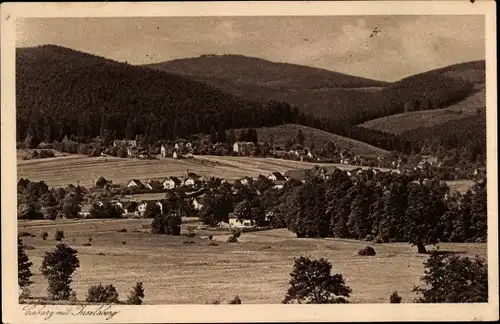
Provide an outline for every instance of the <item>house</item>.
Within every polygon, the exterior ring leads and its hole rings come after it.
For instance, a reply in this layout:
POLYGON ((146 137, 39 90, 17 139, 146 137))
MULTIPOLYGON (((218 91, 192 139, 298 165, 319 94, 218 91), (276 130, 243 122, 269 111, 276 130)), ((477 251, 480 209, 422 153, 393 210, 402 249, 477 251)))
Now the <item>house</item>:
POLYGON ((135 146, 130 146, 132 147, 127 147, 127 156, 133 158, 138 156, 138 152, 139 152, 137 147, 135 146))
POLYGON ((253 179, 247 176, 245 176, 245 177, 239 180, 239 181, 242 185, 247 186, 252 183, 253 179))
POLYGON ((196 210, 201 210, 203 206, 202 199, 201 197, 196 197, 198 198, 194 198, 192 204, 193 204, 193 208, 196 210))
POLYGON ((135 179, 133 179, 129 181, 127 185, 127 188, 131 188, 144 189, 145 187, 143 183, 139 180, 135 179))
POLYGON ((124 145, 130 147, 136 147, 137 145, 137 141, 135 140, 114 140, 113 142, 113 146, 117 147, 118 146, 124 145))
POLYGON ((172 156, 174 159, 178 159, 178 155, 176 151, 174 151, 172 155, 172 156))
POLYGON ((282 173, 278 172, 272 172, 267 178, 272 181, 286 181, 286 179, 284 175, 282 173))
POLYGON ((167 147, 166 149, 165 145, 161 145, 160 154, 162 158, 166 158, 167 156, 167 147))
POLYGON ((184 185, 187 186, 193 186, 197 185, 200 181, 198 176, 194 175, 189 175, 184 182, 184 185))
POLYGON ((255 227, 255 222, 254 220, 246 219, 241 219, 241 220, 233 216, 229 218, 229 227, 238 228, 248 228, 255 227))
POLYGON ((423 156, 421 160, 419 161, 418 166, 421 169, 427 166, 433 166, 438 164, 438 159, 437 157, 429 156, 423 156))
POLYGON ((163 188, 166 189, 173 189, 182 186, 182 182, 179 178, 175 177, 172 176, 162 181, 163 188))
POLYGON ((250 154, 255 148, 255 144, 252 142, 235 142, 233 145, 233 152, 238 153, 241 155, 250 155, 250 154))
POLYGON ((136 214, 137 214, 141 217, 143 216, 146 210, 147 203, 146 201, 142 201, 137 207, 137 209, 136 214))
POLYGON ((151 180, 149 180, 144 183, 144 188, 151 190, 153 190, 153 184, 151 180))

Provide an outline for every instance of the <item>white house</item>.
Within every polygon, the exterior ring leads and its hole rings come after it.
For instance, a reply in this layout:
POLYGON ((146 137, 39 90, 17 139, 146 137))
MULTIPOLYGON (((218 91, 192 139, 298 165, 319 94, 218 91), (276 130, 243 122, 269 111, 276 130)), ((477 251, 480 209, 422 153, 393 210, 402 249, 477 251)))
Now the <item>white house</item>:
POLYGON ((145 202, 143 202, 139 204, 137 208, 137 212, 141 218, 144 214, 146 210, 147 203, 145 202))
POLYGON ((165 146, 163 145, 161 145, 161 148, 160 153, 162 158, 166 158, 167 156, 167 150, 165 146))
POLYGON ((172 156, 174 159, 178 159, 178 155, 176 151, 174 151, 172 155, 172 156))
POLYGON ((252 179, 253 178, 251 178, 247 176, 245 177, 241 179, 240 178, 240 183, 245 186, 247 186, 251 183, 252 179))
POLYGON ((255 148, 255 144, 252 142, 235 142, 233 145, 233 151, 242 155, 246 155, 250 154, 251 150, 252 150, 255 148))
POLYGON ((241 228, 247 228, 254 227, 255 225, 255 221, 247 219, 244 219, 240 220, 236 218, 230 218, 229 221, 229 225, 230 227, 241 228))
POLYGON ((127 184, 127 188, 144 188, 144 185, 140 180, 134 179, 128 182, 130 183, 127 184))
POLYGON ((203 206, 203 205, 200 198, 194 198, 192 204, 193 202, 193 208, 196 210, 201 210, 203 206))
POLYGON ((182 185, 182 181, 178 178, 173 176, 166 179, 162 182, 164 189, 173 189, 181 186, 182 185))
POLYGON ((286 179, 284 175, 282 173, 278 172, 271 172, 273 173, 269 174, 267 178, 272 181, 286 181, 286 179))
POLYGON ((184 185, 187 186, 195 186, 198 181, 198 179, 193 177, 189 177, 184 181, 184 185))

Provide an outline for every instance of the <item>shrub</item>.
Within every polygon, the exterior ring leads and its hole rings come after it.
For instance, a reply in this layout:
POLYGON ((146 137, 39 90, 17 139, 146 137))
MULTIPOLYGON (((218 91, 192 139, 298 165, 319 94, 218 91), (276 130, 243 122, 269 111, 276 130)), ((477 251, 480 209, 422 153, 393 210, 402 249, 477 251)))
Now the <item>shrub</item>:
POLYGON ((241 299, 240 300, 239 296, 235 296, 229 303, 230 304, 242 304, 241 299))
POLYGON ((100 283, 96 286, 92 286, 90 287, 86 296, 86 302, 107 303, 118 303, 118 297, 119 295, 115 287, 111 284, 104 286, 100 283))
POLYGON ((210 246, 218 246, 218 244, 212 241, 212 242, 209 243, 210 246))
POLYGON ((287 292, 283 303, 287 304, 296 301, 299 303, 316 304, 345 303, 349 302, 343 297, 349 297, 352 292, 351 288, 345 284, 344 280, 341 274, 337 274, 331 275, 332 265, 326 259, 312 260, 306 257, 295 258, 294 268, 291 274, 290 272, 291 279, 289 282, 290 286, 287 292))
POLYGON ((401 303, 402 299, 398 294, 397 291, 394 291, 390 296, 390 303, 401 303))
POLYGON ((127 229, 123 228, 123 229, 116 231, 119 232, 127 232, 127 229))
POLYGON ((31 233, 27 232, 23 232, 25 231, 19 233, 20 238, 21 237, 28 237, 32 235, 31 233))
POLYGON ((241 229, 233 229, 232 232, 233 236, 237 239, 241 236, 242 232, 241 233, 241 229))
POLYGON ((86 243, 82 244, 82 245, 87 247, 92 245, 90 244, 92 243, 86 243))
POLYGON ((129 304, 136 305, 140 305, 142 304, 142 300, 145 296, 144 292, 143 283, 141 282, 137 282, 135 286, 132 289, 127 299, 127 303, 129 304))
POLYGON ((55 240, 60 241, 65 238, 64 235, 64 231, 62 230, 57 229, 55 234, 54 237, 55 240))
POLYGON ((358 251, 358 255, 365 256, 372 256, 376 255, 376 253, 374 249, 370 246, 366 246, 365 248, 361 249, 358 251))
POLYGON ((52 299, 68 299, 72 291, 70 285, 72 281, 71 277, 80 264, 77 255, 78 252, 62 243, 59 243, 56 247, 56 249, 51 252, 46 252, 40 270, 49 283, 48 289, 49 295, 52 299))
POLYGON ((122 241, 122 245, 125 245, 126 243, 126 241, 122 241))
POLYGON ((214 239, 213 238, 213 235, 209 235, 208 238, 210 240, 214 239))
POLYGON ((228 238, 226 242, 231 243, 237 243, 238 241, 238 239, 233 235, 229 237, 228 238))
POLYGON ((46 240, 48 236, 48 235, 47 231, 43 231, 45 232, 42 232, 41 236, 43 240, 46 240))
POLYGON ((487 265, 484 259, 477 257, 473 260, 467 257, 462 257, 452 254, 442 254, 437 251, 432 251, 428 259, 424 262, 425 274, 421 279, 425 285, 424 287, 416 287, 412 290, 423 296, 415 300, 424 303, 460 303, 483 302, 488 302, 488 278, 487 265))
POLYGON ((18 236, 18 284, 21 289, 26 288, 30 286, 32 282, 30 279, 32 276, 31 267, 33 264, 29 259, 29 258, 25 252, 25 248, 22 239, 18 236))

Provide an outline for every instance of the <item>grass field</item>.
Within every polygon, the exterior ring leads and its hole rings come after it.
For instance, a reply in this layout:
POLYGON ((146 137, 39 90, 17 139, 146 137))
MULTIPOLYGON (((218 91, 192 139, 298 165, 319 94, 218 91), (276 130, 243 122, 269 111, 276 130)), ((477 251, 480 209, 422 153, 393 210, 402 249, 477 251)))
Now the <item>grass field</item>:
MULTIPOLYGON (((83 186, 88 187, 101 176, 118 184, 123 184, 132 179, 145 180, 151 178, 161 178, 171 176, 185 176, 187 169, 200 175, 220 177, 229 181, 248 176, 266 175, 275 171, 283 172, 294 169, 308 169, 317 165, 329 168, 333 166, 347 170, 358 168, 358 166, 348 165, 313 163, 269 158, 234 157, 228 156, 200 156, 193 159, 180 160, 168 159, 147 160, 129 159, 110 157, 100 157, 94 158, 78 155, 73 155, 39 160, 17 161, 17 178, 27 178, 33 181, 45 181, 49 186, 59 187, 78 183, 83 186)), ((465 180, 447 181, 448 185, 454 190, 464 192, 473 185, 473 181, 465 180)), ((156 197, 142 196, 131 198, 150 199, 156 199, 156 197)), ((381 168, 382 172, 389 170, 381 168)), ((164 194, 157 194, 161 198, 164 194)))
MULTIPOLYGON (((170 159, 144 160, 109 157, 99 157, 93 158, 77 155, 67 156, 38 160, 18 161, 17 172, 19 178, 25 178, 38 181, 43 180, 50 186, 65 186, 69 184, 75 184, 79 181, 81 186, 91 186, 93 181, 97 180, 101 175, 117 184, 123 184, 132 179, 138 179, 161 178, 171 176, 185 176, 188 169, 200 175, 219 177, 228 180, 233 180, 248 176, 267 175, 274 171, 283 172, 292 169, 307 169, 317 165, 326 165, 331 166, 332 164, 311 163, 270 158, 260 158, 220 156, 200 156, 193 159, 178 160, 170 159)), ((350 170, 356 166, 342 166, 338 166, 350 170)))
MULTIPOLYGON (((38 236, 24 238, 25 244, 36 249, 26 251, 33 263, 34 283, 31 290, 33 296, 46 296, 47 281, 41 275, 39 270, 44 253, 52 249, 58 242, 52 239, 56 229, 63 229, 66 237, 65 242, 79 251, 80 267, 74 275, 73 287, 79 299, 84 299, 88 287, 99 283, 115 285, 123 301, 136 281, 143 281, 146 295, 144 302, 148 304, 202 304, 218 299, 224 304, 238 294, 244 303, 280 303, 285 295, 294 258, 300 255, 306 255, 316 258, 325 257, 333 264, 333 273, 341 273, 353 291, 351 302, 362 303, 386 303, 394 290, 403 297, 403 302, 411 302, 415 296, 412 290, 423 274, 424 255, 417 255, 416 249, 407 244, 373 244, 378 255, 371 257, 363 257, 356 255, 359 249, 366 246, 366 242, 338 239, 297 239, 292 233, 282 229, 248 233, 243 233, 238 244, 225 243, 226 235, 213 235, 217 246, 208 245, 209 241, 198 238, 174 237, 135 232, 148 224, 150 220, 119 220, 59 221, 46 226, 47 221, 19 223, 19 231, 27 231, 38 236), (45 230, 50 234, 46 242, 40 238, 40 233, 45 230), (92 247, 82 246, 92 236, 92 247), (125 228, 129 231, 122 234, 116 231, 125 228), (183 244, 188 239, 196 244, 183 244)), ((486 258, 486 244, 440 244, 440 250, 461 252, 465 255, 479 255, 486 258)))
POLYGON ((485 88, 468 97, 464 100, 447 108, 434 110, 418 111, 397 114, 368 121, 360 125, 364 127, 391 133, 400 134, 406 131, 416 129, 420 127, 432 127, 451 120, 463 118, 465 115, 475 114, 477 110, 484 111, 486 106, 485 100, 486 99, 485 88))

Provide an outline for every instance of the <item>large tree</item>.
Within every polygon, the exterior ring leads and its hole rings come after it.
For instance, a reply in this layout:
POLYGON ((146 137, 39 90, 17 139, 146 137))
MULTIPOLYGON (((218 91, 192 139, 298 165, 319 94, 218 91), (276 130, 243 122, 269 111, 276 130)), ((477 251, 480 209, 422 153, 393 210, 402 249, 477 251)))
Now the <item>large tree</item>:
POLYGON ((443 225, 441 221, 442 217, 447 210, 444 196, 448 193, 449 189, 445 184, 435 180, 432 180, 424 182, 411 184, 408 197, 408 205, 404 219, 404 233, 406 241, 418 247, 418 253, 426 253, 425 245, 436 244, 441 236, 443 231, 443 225))
POLYGON ((46 252, 41 267, 41 272, 49 281, 48 289, 49 294, 52 299, 58 299, 67 300, 70 296, 72 291, 71 286, 72 280, 72 276, 75 271, 80 265, 76 250, 62 243, 56 245, 56 249, 50 252, 46 252))
POLYGON ((433 251, 424 264, 425 268, 425 274, 421 279, 424 285, 423 287, 415 287, 413 291, 422 296, 417 299, 418 302, 427 303, 457 303, 488 302, 488 273, 487 265, 484 259, 477 257, 473 260, 468 257, 460 257, 456 255, 443 254, 438 251, 433 251))
POLYGON ((343 303, 348 303, 347 299, 352 292, 351 288, 345 284, 344 277, 340 274, 331 275, 332 265, 325 259, 313 260, 303 256, 295 259, 293 270, 291 274, 290 286, 287 292, 283 303, 287 304, 296 302, 300 304, 320 304, 343 303))
POLYGON ((21 289, 25 289, 32 284, 31 278, 32 276, 31 267, 33 264, 29 259, 29 258, 25 252, 24 245, 22 239, 18 236, 18 284, 21 289))

